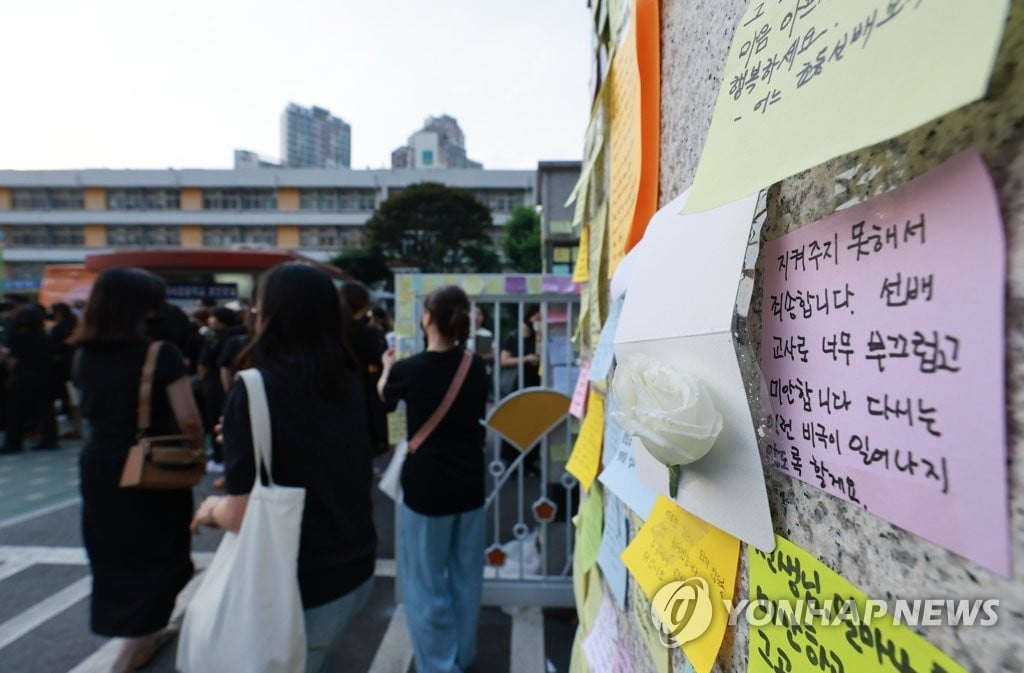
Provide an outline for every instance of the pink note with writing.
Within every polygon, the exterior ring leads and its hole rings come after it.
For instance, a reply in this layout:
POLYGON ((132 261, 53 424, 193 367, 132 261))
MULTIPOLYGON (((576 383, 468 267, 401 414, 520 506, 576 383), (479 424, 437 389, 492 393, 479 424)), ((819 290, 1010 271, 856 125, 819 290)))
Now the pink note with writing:
POLYGON ((573 394, 569 411, 571 415, 577 418, 582 419, 585 414, 589 385, 590 360, 586 360, 581 363, 579 374, 573 394))
POLYGON ((979 152, 970 149, 892 192, 840 212, 765 244, 761 363, 771 402, 772 424, 762 448, 767 462, 786 473, 844 499, 1007 577, 1011 574, 1006 457, 1004 330, 1005 243, 997 198, 979 152))

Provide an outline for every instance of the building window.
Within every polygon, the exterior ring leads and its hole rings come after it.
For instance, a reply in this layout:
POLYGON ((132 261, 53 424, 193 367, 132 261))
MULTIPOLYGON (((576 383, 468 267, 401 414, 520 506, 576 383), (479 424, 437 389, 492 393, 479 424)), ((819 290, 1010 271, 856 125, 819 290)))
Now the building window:
POLYGON ((84 227, 71 225, 17 225, 10 228, 11 247, 84 247, 84 227))
POLYGON ((362 232, 359 228, 351 227, 319 226, 309 226, 300 228, 300 247, 305 249, 326 250, 345 250, 358 248, 362 246, 362 232))
POLYGON ((309 210, 335 212, 356 211, 370 211, 374 210, 376 203, 374 190, 361 189, 357 190, 329 189, 302 189, 300 193, 300 209, 309 210))
POLYGON ((16 210, 79 210, 84 209, 84 189, 62 189, 37 188, 33 189, 12 189, 12 207, 16 210))
POLYGON ((15 263, 6 263, 7 278, 10 280, 40 280, 44 274, 45 264, 34 262, 19 262, 15 263))
POLYGON ((424 166, 432 166, 434 162, 434 154, 432 150, 423 150, 421 156, 421 164, 424 166))
POLYGON ((115 247, 175 247, 180 246, 180 227, 169 226, 117 225, 108 227, 107 232, 108 245, 115 247))
POLYGON ((111 210, 175 210, 180 209, 180 191, 176 189, 108 189, 107 194, 107 208, 111 210))
POLYGON ((509 213, 517 207, 525 204, 526 191, 481 190, 474 192, 474 196, 494 213, 509 213))
POLYGON ((270 189, 203 189, 203 209, 208 210, 273 210, 277 208, 277 199, 276 190, 270 189))
POLYGON ((277 247, 277 227, 209 226, 205 226, 203 230, 203 245, 207 247, 227 247, 249 245, 263 247, 277 247))

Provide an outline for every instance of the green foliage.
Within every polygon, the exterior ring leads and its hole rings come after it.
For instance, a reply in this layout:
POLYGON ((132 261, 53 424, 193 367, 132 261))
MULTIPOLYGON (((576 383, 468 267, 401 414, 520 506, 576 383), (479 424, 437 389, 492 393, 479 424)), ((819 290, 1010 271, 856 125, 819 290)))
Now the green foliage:
POLYGON ((393 276, 386 259, 380 249, 371 247, 345 252, 331 259, 330 264, 340 268, 368 286, 372 286, 383 281, 389 286, 393 283, 393 276))
POLYGON ((367 241, 371 247, 376 247, 391 266, 417 267, 423 273, 449 272, 479 272, 497 270, 497 257, 490 248, 490 233, 493 223, 489 209, 478 201, 470 192, 434 183, 420 183, 406 188, 383 203, 366 225, 367 241))
POLYGON ((542 254, 539 216, 535 209, 527 206, 517 206, 512 212, 509 220, 504 227, 503 250, 511 271, 527 273, 540 273, 542 269, 542 254))

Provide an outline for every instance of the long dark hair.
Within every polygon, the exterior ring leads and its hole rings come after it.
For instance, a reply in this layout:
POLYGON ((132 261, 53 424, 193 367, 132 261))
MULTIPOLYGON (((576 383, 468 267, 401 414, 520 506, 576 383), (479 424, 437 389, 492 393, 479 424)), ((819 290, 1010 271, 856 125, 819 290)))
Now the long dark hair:
POLYGON ((84 314, 84 325, 77 344, 87 347, 113 346, 147 342, 147 318, 159 308, 166 296, 166 286, 162 280, 148 271, 137 268, 114 268, 102 271, 93 286, 84 314))
POLYGON ((451 285, 437 289, 426 297, 424 306, 426 310, 430 312, 434 323, 443 337, 454 340, 461 345, 465 345, 470 333, 470 303, 464 291, 458 286, 451 285))
POLYGON ((50 311, 54 318, 58 322, 68 322, 72 328, 77 327, 78 321, 77 317, 66 302, 56 302, 50 306, 50 311))
POLYGON ((353 366, 349 337, 350 319, 338 298, 333 282, 325 272, 309 264, 298 262, 289 262, 272 268, 261 278, 256 306, 259 313, 255 335, 237 359, 242 367, 261 367, 277 372, 288 381, 292 393, 305 397, 342 398, 344 370, 353 366))

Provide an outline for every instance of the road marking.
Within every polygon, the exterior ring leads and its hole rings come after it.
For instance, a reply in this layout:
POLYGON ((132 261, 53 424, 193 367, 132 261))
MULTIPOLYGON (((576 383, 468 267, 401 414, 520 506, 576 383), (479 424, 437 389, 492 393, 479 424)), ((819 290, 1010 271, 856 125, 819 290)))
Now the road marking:
POLYGON ((0 565, 0 581, 12 576, 29 567, 32 564, 20 561, 4 561, 2 565, 0 565))
POLYGON ((407 673, 413 657, 412 646, 405 617, 404 606, 400 604, 396 607, 380 645, 367 673, 407 673))
POLYGON ((66 508, 80 503, 81 499, 78 496, 70 499, 56 503, 52 505, 35 510, 0 521, 0 529, 13 526, 66 508))
POLYGON ((540 607, 516 607, 513 613, 511 630, 510 659, 510 673, 534 673, 546 670, 545 661, 544 626, 542 611, 540 607))
POLYGON ((63 612, 89 595, 91 591, 92 577, 88 576, 78 580, 70 585, 3 623, 0 627, 0 650, 52 618, 63 612))
MULTIPOLYGON (((122 642, 121 638, 115 638, 108 641, 87 658, 71 669, 68 673, 108 673, 112 666, 119 652, 122 642)), ((175 622, 180 619, 195 593, 201 581, 202 575, 197 572, 178 596, 170 621, 175 622)))

